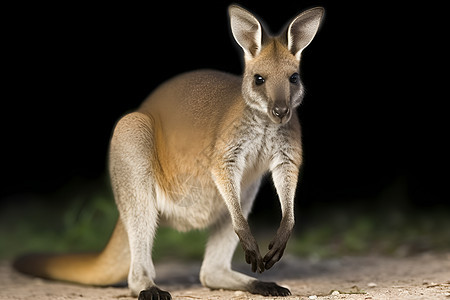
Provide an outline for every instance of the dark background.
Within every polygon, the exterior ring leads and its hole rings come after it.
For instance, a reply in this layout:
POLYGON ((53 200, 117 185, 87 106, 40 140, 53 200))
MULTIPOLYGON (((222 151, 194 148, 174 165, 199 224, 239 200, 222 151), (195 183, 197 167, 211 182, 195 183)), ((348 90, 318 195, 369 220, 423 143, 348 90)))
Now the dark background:
MULTIPOLYGON (((212 68, 238 74, 242 71, 240 53, 231 37, 226 9, 230 2, 209 2, 205 5, 183 2, 166 1, 157 5, 111 4, 81 4, 77 2, 58 4, 17 4, 3 9, 2 54, 1 164, 2 178, 0 193, 1 201, 22 201, 16 196, 27 194, 49 195, 76 179, 86 182, 105 177, 108 143, 115 123, 123 114, 132 110, 158 85, 168 78, 185 71, 202 68, 212 68)), ((347 204, 356 201, 369 201, 391 186, 402 182, 402 200, 419 209, 437 206, 449 207, 447 187, 448 167, 446 145, 448 124, 446 94, 439 94, 438 89, 443 86, 438 79, 447 76, 439 58, 440 42, 433 35, 439 27, 436 8, 419 3, 405 5, 376 2, 315 1, 241 1, 242 5, 261 17, 272 31, 276 32, 301 10, 320 5, 325 7, 326 15, 320 31, 303 55, 301 74, 307 93, 299 112, 303 129, 304 165, 298 193, 299 205, 347 204), (434 75, 436 66, 443 75, 434 75)), ((274 202, 266 193, 261 193, 259 201, 274 202)), ((257 210, 266 207, 257 203, 257 210)))

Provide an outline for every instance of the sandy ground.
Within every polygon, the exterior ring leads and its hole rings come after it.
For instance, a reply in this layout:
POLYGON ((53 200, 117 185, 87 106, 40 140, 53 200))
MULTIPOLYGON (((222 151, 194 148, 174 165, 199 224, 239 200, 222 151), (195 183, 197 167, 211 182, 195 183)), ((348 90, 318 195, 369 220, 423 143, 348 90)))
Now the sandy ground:
MULTIPOLYGON (((450 253, 446 254, 426 254, 418 256, 405 258, 365 257, 345 257, 338 259, 315 261, 300 259, 288 255, 275 267, 259 277, 263 280, 276 281, 280 284, 290 288, 293 296, 282 299, 437 299, 443 299, 450 300, 450 253)), ((102 288, 81 286, 32 278, 17 273, 11 269, 9 262, 0 262, 0 299, 32 299, 36 300, 49 299, 81 299, 85 300, 104 299, 133 299, 126 287, 112 287, 102 288)), ((201 286, 197 276, 201 263, 161 263, 156 265, 159 286, 171 292, 173 299, 276 299, 272 297, 264 297, 241 292, 217 290, 213 291, 201 286)), ((248 273, 249 266, 240 264, 235 267, 248 273)))

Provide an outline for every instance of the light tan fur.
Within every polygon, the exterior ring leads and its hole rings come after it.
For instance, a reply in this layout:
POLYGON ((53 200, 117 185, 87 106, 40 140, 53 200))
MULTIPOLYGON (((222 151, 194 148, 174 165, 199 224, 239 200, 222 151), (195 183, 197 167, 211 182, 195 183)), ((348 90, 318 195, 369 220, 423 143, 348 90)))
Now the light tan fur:
POLYGON ((157 288, 154 282, 155 272, 151 256, 152 243, 158 224, 164 224, 182 231, 210 227, 210 236, 200 274, 201 283, 207 287, 242 290, 265 295, 283 296, 291 294, 288 290, 273 283, 262 282, 231 269, 231 261, 234 250, 239 240, 244 249, 246 261, 251 264, 253 272, 270 269, 282 256, 294 224, 294 197, 302 155, 300 125, 295 110, 303 98, 303 87, 298 75, 301 52, 310 43, 318 29, 323 12, 322 8, 310 9, 297 16, 280 36, 274 37, 267 34, 258 20, 249 12, 237 6, 230 6, 229 11, 233 36, 244 51, 245 67, 243 77, 210 70, 194 71, 177 76, 158 87, 136 111, 121 118, 116 125, 110 144, 109 168, 114 195, 120 214, 120 220, 108 245, 102 253, 97 255, 64 255, 52 258, 47 256, 39 262, 30 257, 17 261, 16 266, 23 271, 43 277, 96 285, 109 284, 127 277, 130 290, 141 299, 170 299, 170 294, 157 288), (282 219, 276 236, 270 244, 268 252, 263 258, 247 222, 247 218, 264 174, 270 170, 281 203, 282 219))

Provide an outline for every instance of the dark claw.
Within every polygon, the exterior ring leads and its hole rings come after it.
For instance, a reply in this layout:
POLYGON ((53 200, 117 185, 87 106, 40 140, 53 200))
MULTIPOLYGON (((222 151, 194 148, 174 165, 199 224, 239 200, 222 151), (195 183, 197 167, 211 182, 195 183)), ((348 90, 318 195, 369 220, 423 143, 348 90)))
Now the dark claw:
POLYGON ((284 249, 277 251, 269 251, 264 258, 263 261, 265 265, 265 269, 267 270, 271 268, 274 264, 280 260, 283 255, 284 251, 284 249))
POLYGON ((263 261, 261 256, 253 251, 248 250, 246 251, 245 252, 245 258, 247 263, 250 264, 251 264, 251 268, 253 272, 257 272, 261 273, 264 271, 265 267, 265 265, 263 261))
POLYGON ((279 239, 278 235, 269 245, 269 252, 264 256, 263 261, 265 265, 265 269, 267 270, 269 269, 282 258, 287 242, 287 238, 285 239, 279 239))
POLYGON ((252 235, 249 229, 246 230, 236 231, 236 235, 237 234, 241 242, 241 244, 244 250, 245 255, 245 259, 248 264, 251 264, 251 271, 256 272, 262 273, 265 269, 265 265, 260 253, 258 245, 256 241, 252 235))
POLYGON ((162 290, 155 286, 152 287, 146 290, 141 291, 139 295, 138 300, 170 300, 172 299, 171 294, 167 292, 162 290))

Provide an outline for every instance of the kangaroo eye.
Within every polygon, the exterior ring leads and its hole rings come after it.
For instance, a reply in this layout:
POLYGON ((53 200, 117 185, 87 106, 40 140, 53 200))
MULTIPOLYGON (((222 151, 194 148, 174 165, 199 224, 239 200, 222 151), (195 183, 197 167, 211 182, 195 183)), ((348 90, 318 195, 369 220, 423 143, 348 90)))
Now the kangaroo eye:
POLYGON ((297 73, 295 73, 291 75, 289 79, 290 82, 294 84, 297 84, 299 81, 299 74, 297 73))
POLYGON ((255 76, 254 74, 255 84, 258 85, 262 85, 265 81, 265 80, 261 75, 257 74, 255 76))

